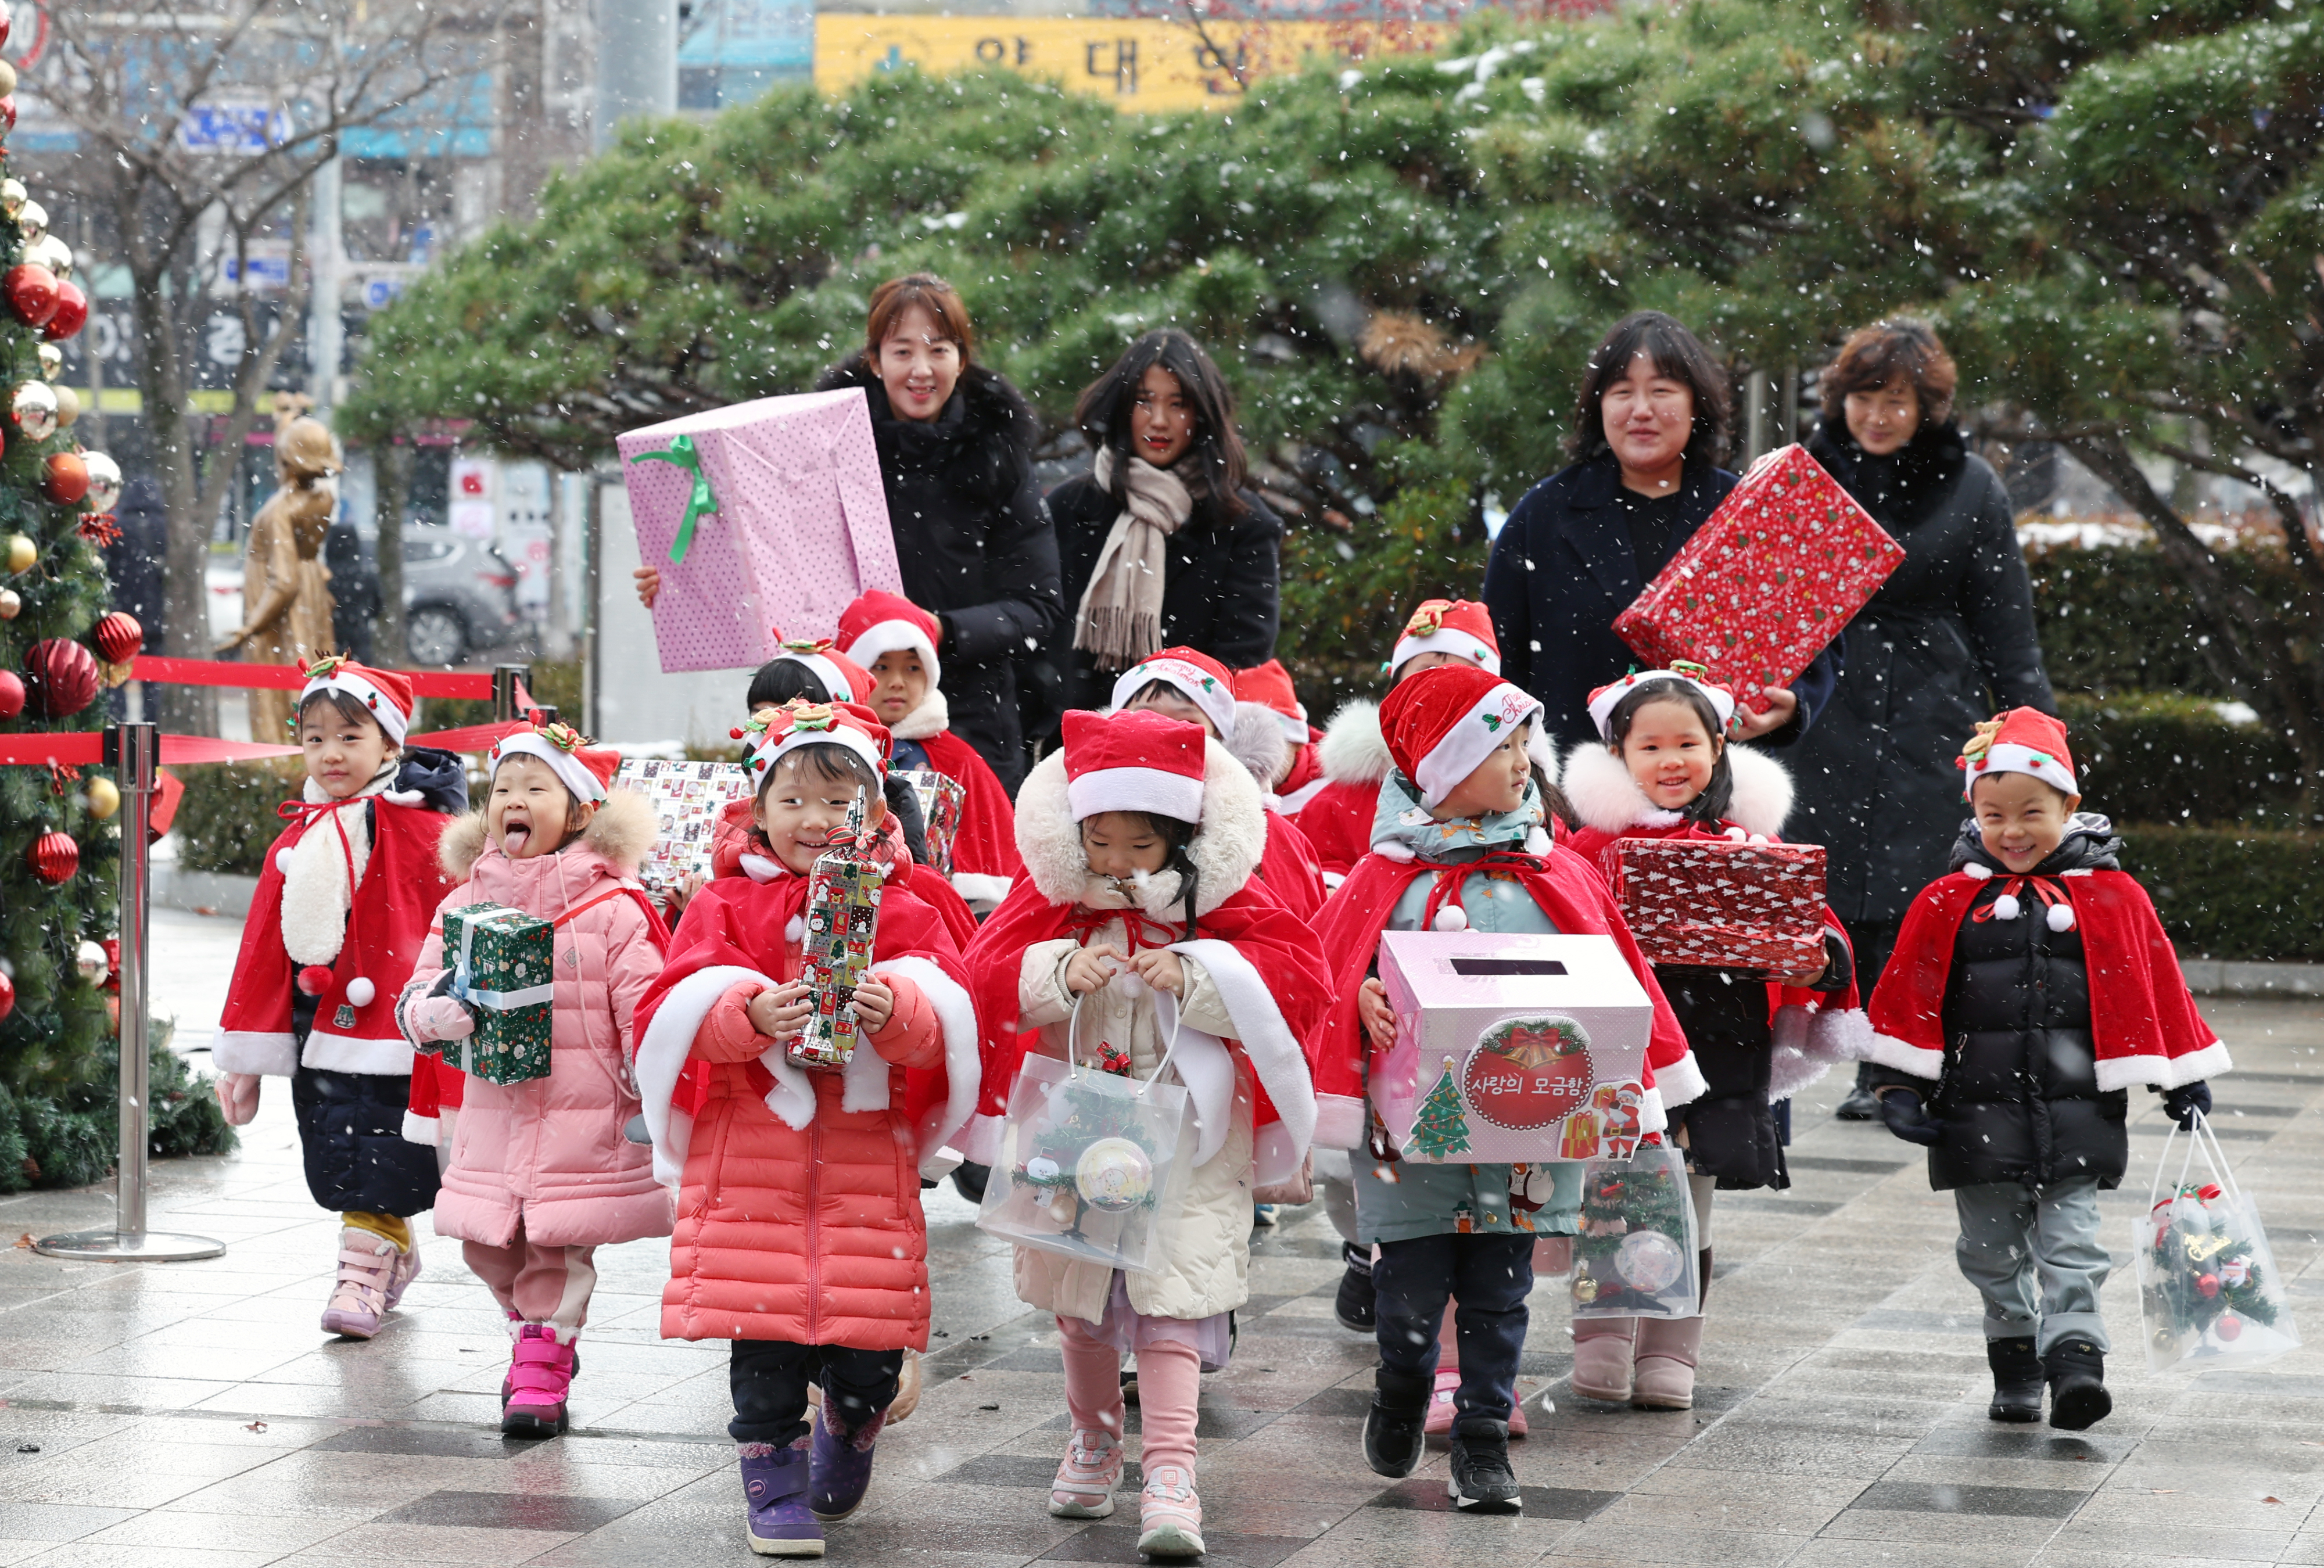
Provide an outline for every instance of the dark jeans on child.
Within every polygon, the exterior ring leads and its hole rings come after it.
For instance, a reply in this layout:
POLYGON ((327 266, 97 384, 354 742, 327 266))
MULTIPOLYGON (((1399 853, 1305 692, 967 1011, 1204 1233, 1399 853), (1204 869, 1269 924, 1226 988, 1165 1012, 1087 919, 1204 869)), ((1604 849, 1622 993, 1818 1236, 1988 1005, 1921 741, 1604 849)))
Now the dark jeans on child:
POLYGON ((736 1414, 728 1429, 734 1442, 788 1445, 808 1433, 807 1391, 811 1383, 823 1387, 826 1409, 834 1413, 840 1426, 853 1431, 887 1408, 898 1394, 904 1353, 901 1350, 871 1351, 838 1346, 743 1340, 732 1342, 730 1380, 736 1414))
POLYGON ((1533 1285, 1534 1236, 1447 1233, 1381 1242, 1372 1275, 1377 1295, 1377 1334, 1382 1363, 1388 1370, 1423 1378, 1434 1375, 1438 1359, 1438 1334, 1448 1297, 1457 1299, 1455 1324, 1462 1382, 1455 1397, 1456 1422, 1471 1416, 1507 1423, 1514 1407, 1516 1381, 1528 1321, 1526 1299, 1533 1285))

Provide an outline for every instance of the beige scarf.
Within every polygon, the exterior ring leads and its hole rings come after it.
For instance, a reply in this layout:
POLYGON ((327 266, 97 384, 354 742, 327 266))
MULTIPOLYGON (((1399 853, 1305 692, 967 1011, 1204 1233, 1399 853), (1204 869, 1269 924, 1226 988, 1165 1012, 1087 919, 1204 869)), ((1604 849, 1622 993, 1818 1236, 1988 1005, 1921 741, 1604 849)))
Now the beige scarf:
MULTIPOLYGON (((1177 474, 1133 457, 1129 459, 1126 510, 1113 521, 1078 608, 1074 648, 1092 652, 1101 669, 1114 672, 1130 667, 1159 650, 1167 540, 1189 519, 1194 494, 1177 474)), ((1108 448, 1099 451, 1093 471, 1093 481, 1110 493, 1116 454, 1108 448)))

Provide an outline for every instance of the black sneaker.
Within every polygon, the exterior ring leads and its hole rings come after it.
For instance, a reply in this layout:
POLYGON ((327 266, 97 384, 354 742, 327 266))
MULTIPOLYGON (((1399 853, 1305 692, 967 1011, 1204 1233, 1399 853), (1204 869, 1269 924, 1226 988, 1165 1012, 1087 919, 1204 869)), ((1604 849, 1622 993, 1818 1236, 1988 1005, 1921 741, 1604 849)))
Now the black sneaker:
POLYGON ((2077 1431, 2086 1429, 2110 1414, 2113 1401, 2103 1383, 2104 1353, 2088 1341, 2068 1340, 2054 1345, 2045 1358, 2051 1397, 2050 1425, 2054 1428, 2077 1431))
POLYGON ((1849 1092, 1834 1111, 1836 1119, 1857 1121, 1871 1121, 1882 1120, 1877 1099, 1869 1090, 1859 1084, 1849 1092))
POLYGON ((1434 1378, 1399 1373, 1382 1369, 1376 1372, 1376 1388, 1366 1421, 1363 1442, 1367 1462, 1377 1473, 1397 1480, 1410 1475, 1416 1468, 1425 1448, 1425 1424, 1434 1378))
POLYGON ((1446 1489, 1457 1510, 1498 1514, 1516 1513, 1521 1508, 1519 1486, 1509 1462, 1508 1424, 1488 1418, 1470 1418, 1458 1424, 1450 1438, 1450 1463, 1446 1489))
POLYGON ((1370 1249, 1343 1243, 1343 1259, 1347 1267, 1336 1292, 1334 1313, 1337 1322, 1348 1331, 1370 1335, 1377 1332, 1376 1295, 1370 1249))
POLYGON ((1987 1339, 1988 1360, 1994 1380, 1994 1394, 1987 1411, 1990 1420, 2013 1423, 2029 1423, 2040 1420, 2043 1410, 2045 1369, 2032 1336, 1987 1339))
POLYGON ((979 1204, 982 1202, 990 1173, 990 1167, 964 1161, 952 1171, 951 1179, 957 1193, 970 1203, 979 1204))

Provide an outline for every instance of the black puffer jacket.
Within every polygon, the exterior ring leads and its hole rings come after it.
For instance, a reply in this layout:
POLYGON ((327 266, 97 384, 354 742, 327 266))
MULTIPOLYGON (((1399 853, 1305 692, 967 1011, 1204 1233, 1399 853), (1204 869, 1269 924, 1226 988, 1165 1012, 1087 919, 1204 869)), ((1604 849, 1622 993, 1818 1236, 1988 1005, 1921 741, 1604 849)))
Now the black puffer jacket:
MULTIPOLYGON (((1685 1153, 1690 1172, 1714 1176, 1720 1190, 1791 1186, 1770 1100, 1774 1038, 1766 986, 1760 977, 1749 971, 1656 964, 1655 976, 1682 1026, 1707 1086, 1703 1093, 1671 1113, 1687 1134, 1685 1153)), ((1836 935, 1826 933, 1828 968, 1815 991, 1842 992, 1852 981, 1849 949, 1836 935)))
POLYGON ((1827 420, 1807 443, 1809 450, 1905 549, 1907 558, 1849 626, 1847 666, 1830 704, 1787 758, 1798 789, 1791 836, 1828 848, 1828 902, 1844 923, 1900 920, 1919 890, 1940 874, 1960 814, 1960 750, 1978 724, 2013 706, 2055 711, 2036 636, 2029 581, 2003 483, 1949 425, 1924 429, 1903 451, 1885 459, 1864 455, 1841 425, 1827 420))
POLYGON ((978 364, 966 367, 937 420, 914 422, 895 417, 868 356, 861 351, 819 377, 816 391, 862 386, 867 393, 905 596, 938 616, 944 635, 938 651, 952 728, 973 745, 1012 795, 1026 769, 1017 705, 1016 666, 1047 641, 1062 616, 1056 549, 1030 459, 1038 424, 1029 405, 1002 376, 978 364))
MULTIPOLYGON (((1187 521, 1167 540, 1160 628, 1161 646, 1191 646, 1234 669, 1250 669, 1273 658, 1277 630, 1280 521, 1248 488, 1239 493, 1246 510, 1235 516, 1208 493, 1198 499, 1187 521)), ((1065 622, 1052 643, 1050 659, 1062 675, 1064 707, 1098 708, 1109 704, 1112 677, 1098 671, 1091 655, 1073 648, 1074 623, 1106 538, 1123 508, 1087 474, 1061 484, 1047 498, 1060 551, 1065 622)))
MULTIPOLYGON (((1977 862, 1997 872, 1977 894, 1955 943, 1943 1007, 1944 1065, 1933 1093, 1927 1081, 1882 1067, 1873 1073, 1875 1088, 1895 1084, 1924 1094, 1931 1113, 1944 1122, 1944 1138, 1930 1150, 1930 1181, 1936 1191, 2000 1180, 2041 1185, 2080 1176, 2097 1176, 2103 1189, 2117 1187, 2127 1166, 2126 1091, 2098 1089, 2081 930, 2052 931, 2033 897, 2016 919, 1978 918, 2001 893, 2008 872, 1987 852, 1973 823, 1965 825, 1949 870, 1977 862)), ((2030 874, 2051 877, 2080 869, 2118 869, 2119 839, 2105 816, 2081 812, 2061 847, 2030 874)))

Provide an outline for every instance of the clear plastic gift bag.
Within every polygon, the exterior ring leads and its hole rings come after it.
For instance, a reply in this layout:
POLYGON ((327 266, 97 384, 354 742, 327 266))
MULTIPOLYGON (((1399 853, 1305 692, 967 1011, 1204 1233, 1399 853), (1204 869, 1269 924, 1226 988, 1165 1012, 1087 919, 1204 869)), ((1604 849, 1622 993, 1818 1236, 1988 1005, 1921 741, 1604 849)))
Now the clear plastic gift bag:
POLYGON ((2162 1185, 2178 1130, 2174 1125, 2158 1161, 2146 1210, 2135 1219, 2133 1247, 2149 1367, 2154 1371, 2252 1367, 2274 1360, 2301 1344, 2283 1286, 2254 1203, 2237 1185, 2207 1118, 2199 1113, 2170 1189, 2162 1185))
POLYGON ((1650 1135, 1628 1159, 1592 1158, 1583 1163, 1579 1234, 1574 1238, 1571 1289, 1573 1317, 1691 1318, 1700 1311, 1697 1230, 1683 1153, 1650 1135))
MULTIPOLYGON (((1101 1056, 1113 1065, 1080 1061, 1077 1044, 1086 997, 1075 1004, 1065 1061, 1028 1052, 1012 1087, 1001 1139, 977 1221, 980 1229, 1010 1241, 1079 1260, 1139 1273, 1157 1273, 1164 1265, 1160 1216, 1183 1194, 1196 1142, 1192 1097, 1183 1084, 1161 1082, 1175 1053, 1177 1029, 1154 1073, 1142 1080, 1127 1072, 1127 1058, 1102 1043, 1101 1056)), ((1164 1005, 1161 1016, 1175 1026, 1176 1009, 1164 1005)))

